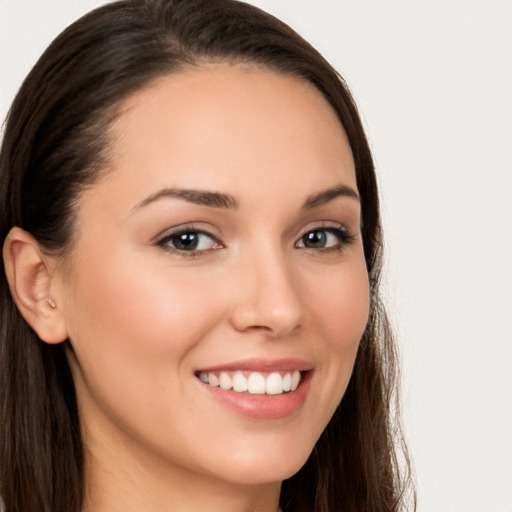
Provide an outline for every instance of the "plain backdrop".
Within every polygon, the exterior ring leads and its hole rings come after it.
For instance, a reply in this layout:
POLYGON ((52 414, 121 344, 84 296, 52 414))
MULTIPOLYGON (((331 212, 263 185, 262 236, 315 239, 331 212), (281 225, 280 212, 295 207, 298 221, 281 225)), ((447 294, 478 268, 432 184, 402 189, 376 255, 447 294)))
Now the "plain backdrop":
MULTIPOLYGON (((359 106, 373 149, 380 182, 387 247, 385 293, 402 354, 404 422, 416 472, 420 512, 512 512, 512 23, 512 0, 253 0, 255 4, 277 15, 309 40, 328 58, 347 80, 359 106)), ((0 0, 0 115, 3 119, 22 79, 49 42, 69 23, 86 11, 105 2, 90 0, 0 0)))

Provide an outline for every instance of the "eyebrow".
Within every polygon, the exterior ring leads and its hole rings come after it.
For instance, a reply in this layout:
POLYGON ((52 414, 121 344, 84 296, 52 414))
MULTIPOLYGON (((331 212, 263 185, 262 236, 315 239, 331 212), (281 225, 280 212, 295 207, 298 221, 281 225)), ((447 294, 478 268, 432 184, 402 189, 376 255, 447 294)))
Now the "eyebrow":
MULTIPOLYGON (((164 188, 146 198, 137 204, 133 209, 139 209, 163 198, 175 198, 184 200, 199 205, 216 208, 238 209, 239 204, 235 197, 231 195, 217 192, 188 189, 164 188)), ((329 202, 338 197, 349 197, 359 200, 359 197, 353 188, 345 185, 338 185, 338 186, 316 193, 308 197, 303 205, 302 209, 309 209, 320 206, 329 202)))
POLYGON ((134 209, 138 209, 163 198, 176 198, 200 205, 217 208, 226 208, 237 209, 239 206, 238 202, 233 196, 223 193, 206 191, 191 189, 185 189, 165 188, 149 196, 135 206, 134 209))
POLYGON ((303 206, 304 209, 309 209, 320 206, 329 202, 336 198, 341 197, 346 197, 353 198, 359 201, 359 197, 356 191, 352 188, 346 185, 338 185, 338 186, 328 189, 312 195, 308 197, 303 206))

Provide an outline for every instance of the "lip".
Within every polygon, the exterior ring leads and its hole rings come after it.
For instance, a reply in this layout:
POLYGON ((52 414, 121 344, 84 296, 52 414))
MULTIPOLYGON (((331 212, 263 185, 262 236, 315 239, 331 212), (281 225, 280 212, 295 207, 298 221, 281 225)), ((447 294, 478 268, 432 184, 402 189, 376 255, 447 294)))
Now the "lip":
POLYGON ((293 358, 275 359, 249 359, 203 368, 197 371, 206 372, 233 371, 245 371, 266 372, 279 371, 284 372, 296 370, 301 371, 302 377, 296 390, 276 395, 242 393, 231 390, 223 390, 219 387, 214 387, 202 382, 196 377, 197 382, 210 397, 224 407, 230 409, 236 413, 250 418, 264 420, 280 419, 292 415, 301 409, 307 397, 314 372, 312 363, 302 360, 293 358))
POLYGON ((285 372, 297 370, 304 372, 309 371, 313 369, 313 365, 309 362, 305 360, 294 358, 266 359, 264 358, 251 358, 208 367, 197 368, 196 373, 201 372, 238 371, 265 372, 273 372, 280 371, 285 372))

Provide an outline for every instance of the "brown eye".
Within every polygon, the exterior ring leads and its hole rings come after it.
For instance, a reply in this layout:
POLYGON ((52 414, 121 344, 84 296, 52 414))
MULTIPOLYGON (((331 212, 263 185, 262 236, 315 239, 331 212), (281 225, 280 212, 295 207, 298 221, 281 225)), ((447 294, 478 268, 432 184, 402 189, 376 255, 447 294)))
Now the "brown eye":
POLYGON ((325 248, 328 241, 328 236, 325 230, 315 230, 309 232, 304 235, 301 239, 304 245, 304 247, 320 249, 321 248, 325 248))
POLYGON ((215 248, 218 244, 214 238, 207 233, 201 231, 187 230, 173 233, 168 235, 158 242, 158 245, 166 246, 179 251, 186 251, 190 252, 195 251, 204 251, 215 248))
POLYGON ((340 249, 345 245, 351 242, 353 238, 345 229, 334 227, 327 228, 319 228, 308 231, 300 238, 296 245, 297 247, 301 248, 316 249, 318 250, 336 248, 340 249))

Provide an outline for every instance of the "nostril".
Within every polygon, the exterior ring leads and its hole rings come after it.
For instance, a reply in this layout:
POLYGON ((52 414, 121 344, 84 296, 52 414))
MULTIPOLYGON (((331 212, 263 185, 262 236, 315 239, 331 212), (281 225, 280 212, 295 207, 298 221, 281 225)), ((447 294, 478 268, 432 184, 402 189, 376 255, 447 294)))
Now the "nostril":
POLYGON ((234 310, 231 315, 231 323, 236 330, 241 332, 254 331, 260 331, 273 337, 282 337, 290 334, 300 328, 302 317, 302 311, 297 307, 288 309, 272 307, 264 304, 247 305, 239 304, 234 310))

